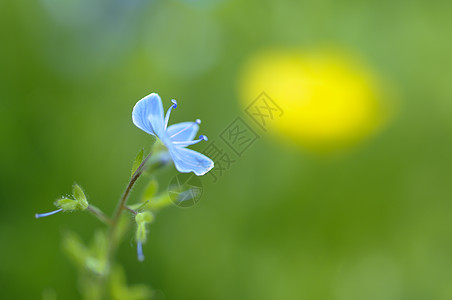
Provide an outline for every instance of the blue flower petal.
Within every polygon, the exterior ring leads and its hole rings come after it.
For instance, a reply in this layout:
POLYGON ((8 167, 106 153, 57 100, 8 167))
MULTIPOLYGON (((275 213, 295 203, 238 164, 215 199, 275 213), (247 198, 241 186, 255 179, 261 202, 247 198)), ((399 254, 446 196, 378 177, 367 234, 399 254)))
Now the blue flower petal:
POLYGON ((159 136, 164 129, 163 107, 161 99, 158 94, 152 93, 144 98, 137 102, 133 109, 132 116, 133 123, 139 128, 149 134, 159 136))
POLYGON ((195 122, 183 122, 181 123, 173 124, 167 128, 167 133, 170 138, 171 142, 182 142, 191 141, 195 138, 197 133, 199 129, 199 125, 195 122))
POLYGON ((211 159, 204 155, 193 150, 186 148, 171 146, 169 150, 175 165, 176 169, 180 172, 185 173, 194 172, 198 176, 204 175, 206 173, 214 167, 214 163, 211 159))

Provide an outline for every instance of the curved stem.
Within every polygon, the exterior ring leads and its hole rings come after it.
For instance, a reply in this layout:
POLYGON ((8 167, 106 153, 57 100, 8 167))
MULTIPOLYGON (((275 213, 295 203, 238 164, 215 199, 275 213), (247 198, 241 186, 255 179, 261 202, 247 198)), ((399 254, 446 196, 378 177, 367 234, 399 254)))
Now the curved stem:
POLYGON ((149 153, 145 158, 140 165, 136 170, 132 176, 121 198, 111 221, 110 232, 109 236, 108 259, 109 264, 116 249, 116 243, 115 239, 119 221, 121 214, 123 210, 127 209, 126 204, 131 190, 138 178, 142 175, 145 165, 153 153, 149 153))
POLYGON ((133 186, 142 173, 145 165, 153 153, 149 153, 142 162, 135 172, 131 178, 127 187, 122 196, 118 206, 116 209, 114 216, 112 220, 112 227, 115 227, 117 224, 122 211, 124 209, 131 190, 133 186))
POLYGON ((90 212, 98 218, 99 220, 108 225, 112 225, 112 220, 104 214, 101 210, 94 206, 90 204, 87 209, 90 212))

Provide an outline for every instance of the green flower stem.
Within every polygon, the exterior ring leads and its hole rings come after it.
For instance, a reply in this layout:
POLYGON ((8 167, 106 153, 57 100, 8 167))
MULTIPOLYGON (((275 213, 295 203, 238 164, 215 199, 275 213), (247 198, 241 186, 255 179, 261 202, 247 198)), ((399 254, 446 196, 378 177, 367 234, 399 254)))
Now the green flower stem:
POLYGON ((124 210, 130 210, 135 216, 137 212, 130 208, 126 204, 131 191, 138 178, 143 174, 146 164, 150 158, 152 153, 151 151, 142 161, 133 174, 120 200, 112 218, 108 218, 101 210, 94 206, 89 205, 86 209, 108 225, 109 225, 109 233, 107 237, 106 259, 105 263, 106 263, 107 270, 99 280, 98 284, 99 288, 99 299, 111 299, 106 295, 109 295, 108 286, 111 270, 114 266, 113 261, 114 255, 117 249, 120 237, 120 232, 121 228, 120 223, 121 215, 124 210))
POLYGON ((112 225, 112 220, 108 217, 98 208, 90 204, 87 208, 87 210, 97 217, 99 220, 108 225, 112 225))
POLYGON ((127 209, 126 204, 131 190, 137 180, 143 172, 145 166, 152 154, 151 151, 141 163, 134 173, 129 182, 123 194, 117 207, 111 222, 109 238, 108 255, 108 261, 110 265, 110 263, 115 251, 116 251, 117 243, 116 239, 119 221, 121 214, 123 210, 127 209))

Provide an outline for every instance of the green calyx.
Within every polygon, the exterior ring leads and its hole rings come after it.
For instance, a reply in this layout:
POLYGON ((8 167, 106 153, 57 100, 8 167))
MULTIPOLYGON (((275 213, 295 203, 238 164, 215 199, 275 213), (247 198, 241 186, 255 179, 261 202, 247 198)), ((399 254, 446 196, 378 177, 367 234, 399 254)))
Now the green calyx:
POLYGON ((136 239, 136 240, 142 242, 143 244, 146 240, 147 235, 146 232, 146 224, 147 224, 153 221, 154 216, 149 212, 141 212, 143 213, 139 213, 135 216, 135 220, 137 224, 136 239))
POLYGON ((137 214, 135 217, 135 221, 136 221, 138 225, 144 225, 147 223, 148 223, 152 222, 153 218, 153 215, 149 212, 145 211, 147 212, 142 212, 137 214))
POLYGON ((88 208, 89 204, 83 191, 79 185, 78 184, 74 184, 73 189, 73 195, 74 199, 67 198, 65 197, 56 201, 55 204, 58 207, 66 211, 84 210, 88 208))

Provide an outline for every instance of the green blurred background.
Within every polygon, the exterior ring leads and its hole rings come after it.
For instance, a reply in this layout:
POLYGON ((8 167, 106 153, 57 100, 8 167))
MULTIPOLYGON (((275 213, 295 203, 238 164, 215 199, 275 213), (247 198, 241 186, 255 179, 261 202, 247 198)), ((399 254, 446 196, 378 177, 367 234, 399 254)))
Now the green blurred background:
MULTIPOLYGON (((24 1, 2 0, 0 4, 0 134, 1 138, 0 181, 0 283, 2 299, 40 299, 43 293, 57 294, 58 299, 79 299, 76 271, 61 249, 62 232, 71 229, 88 241, 92 237, 94 229, 103 226, 88 214, 60 214, 36 221, 33 213, 51 211, 56 198, 69 192, 74 180, 84 187, 92 203, 110 213, 127 183, 133 158, 139 149, 150 145, 151 138, 131 123, 131 110, 136 101, 150 92, 159 92, 167 108, 172 97, 179 100, 179 108, 173 112, 172 122, 202 118, 201 133, 215 139, 233 119, 244 114, 239 99, 240 74, 243 66, 255 53, 268 48, 303 48, 326 44, 337 45, 358 53, 398 91, 398 111, 383 131, 346 154, 330 157, 315 155, 261 132, 262 137, 215 184, 203 177, 205 190, 202 200, 189 210, 172 207, 160 213, 150 229, 150 238, 145 247, 146 261, 137 262, 132 234, 126 238, 118 258, 124 265, 130 283, 147 283, 166 299, 334 299, 343 300, 452 299, 452 84, 452 5, 450 1, 352 1, 182 0, 178 1, 102 0, 52 0, 24 1)), ((164 174, 160 181, 163 187, 175 173, 174 169, 164 174)))

